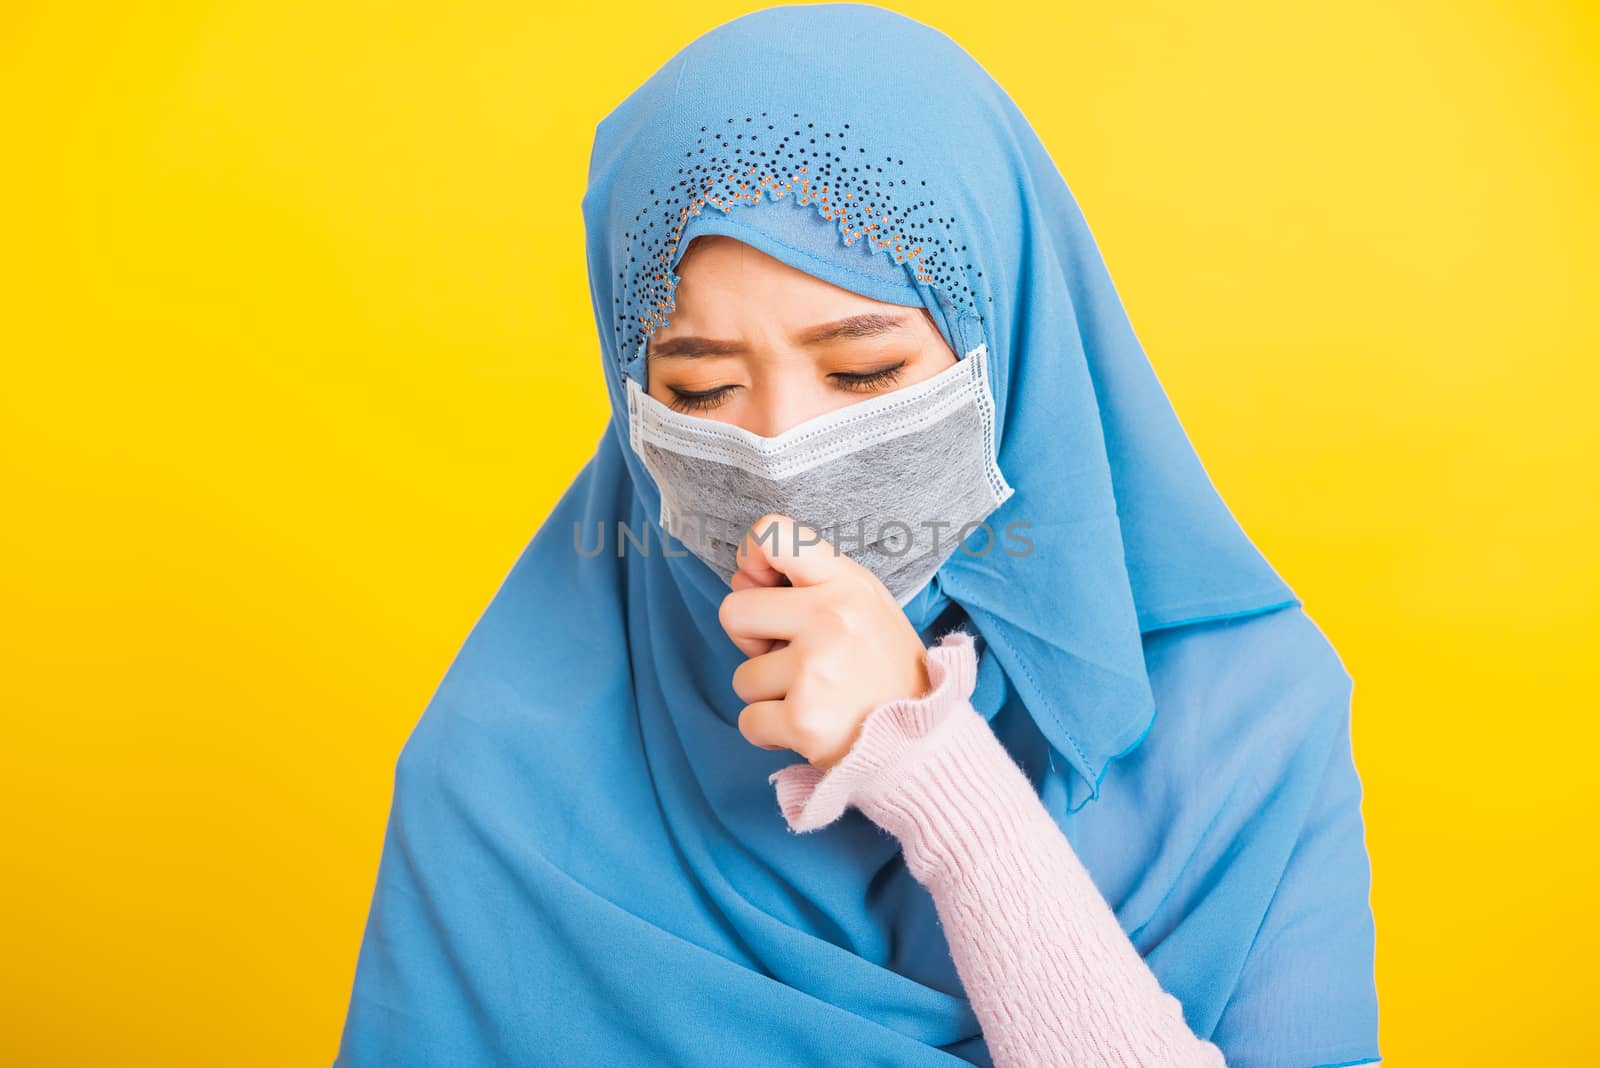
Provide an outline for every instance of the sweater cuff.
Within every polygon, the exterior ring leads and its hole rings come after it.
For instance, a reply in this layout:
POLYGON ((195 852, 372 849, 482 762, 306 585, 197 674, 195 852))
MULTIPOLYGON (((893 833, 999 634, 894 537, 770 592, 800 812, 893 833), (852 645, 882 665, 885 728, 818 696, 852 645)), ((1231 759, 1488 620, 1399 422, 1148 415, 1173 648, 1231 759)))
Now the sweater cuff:
POLYGON ((922 698, 892 700, 876 707, 864 720, 854 743, 844 756, 823 773, 808 762, 795 763, 770 774, 768 781, 775 785, 779 806, 792 832, 809 832, 834 822, 851 805, 858 807, 888 793, 908 772, 946 744, 952 727, 963 723, 963 717, 953 714, 966 707, 976 684, 977 662, 974 638, 959 629, 948 634, 927 652, 925 661, 932 690, 922 698))

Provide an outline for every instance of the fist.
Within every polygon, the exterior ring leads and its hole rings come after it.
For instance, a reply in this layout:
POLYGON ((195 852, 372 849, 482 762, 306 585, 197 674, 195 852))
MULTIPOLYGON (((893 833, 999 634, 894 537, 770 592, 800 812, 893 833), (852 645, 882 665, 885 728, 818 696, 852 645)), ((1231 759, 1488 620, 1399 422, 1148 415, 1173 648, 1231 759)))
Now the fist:
POLYGON ((811 529, 784 515, 768 514, 754 524, 741 543, 731 591, 720 604, 719 621, 737 647, 749 658, 733 672, 732 688, 746 704, 739 717, 739 730, 748 741, 764 749, 792 749, 824 772, 848 752, 869 712, 889 700, 924 697, 930 688, 922 640, 887 589, 872 572, 839 551, 811 529))

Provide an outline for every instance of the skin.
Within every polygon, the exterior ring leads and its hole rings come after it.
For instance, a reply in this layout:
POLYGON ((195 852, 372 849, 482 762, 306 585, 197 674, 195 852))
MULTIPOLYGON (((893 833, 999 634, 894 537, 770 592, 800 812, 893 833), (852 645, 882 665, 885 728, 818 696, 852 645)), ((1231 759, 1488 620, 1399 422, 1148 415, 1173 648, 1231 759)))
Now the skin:
MULTIPOLYGON (((679 261, 675 313, 647 348, 649 394, 676 409, 771 437, 818 415, 924 380, 958 361, 925 309, 879 302, 810 276, 730 237, 696 237, 679 261)), ((746 537, 718 620, 747 659, 734 673, 731 686, 746 705, 739 718, 740 732, 753 744, 766 749, 792 749, 824 771, 849 752, 867 715, 886 701, 926 695, 930 687, 922 640, 880 579, 791 517, 773 514, 758 520, 746 537)))

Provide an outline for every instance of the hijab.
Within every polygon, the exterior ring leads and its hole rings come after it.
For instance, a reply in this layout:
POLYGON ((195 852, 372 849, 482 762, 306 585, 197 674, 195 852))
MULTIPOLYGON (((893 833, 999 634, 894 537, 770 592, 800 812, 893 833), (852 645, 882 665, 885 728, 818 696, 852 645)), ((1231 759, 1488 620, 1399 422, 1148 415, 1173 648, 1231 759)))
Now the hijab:
MULTIPOLYGON (((788 831, 767 778, 797 754, 756 748, 740 735, 731 675, 743 658, 717 623, 726 582, 659 528, 660 494, 629 442, 625 379, 644 381, 646 342, 672 315, 677 260, 694 236, 725 233, 841 288, 929 312, 956 354, 988 346, 998 465, 1015 491, 987 523, 1026 531, 1028 554, 955 552, 904 610, 925 637, 960 624, 982 639, 975 707, 990 721, 1098 877, 1121 879, 1122 919, 1202 1035, 1217 1030, 1235 985, 1208 969, 1221 960, 1238 977, 1337 737, 1337 712, 1286 776, 1300 811, 1267 828, 1263 862, 1217 887, 1216 847, 1197 837, 1188 851, 1157 848, 1177 806, 1203 828, 1229 805, 1210 772, 1233 751, 1225 735, 1195 730, 1153 770, 1170 788, 1156 797, 1132 782, 1117 806, 1097 803, 1119 758, 1130 767, 1156 721, 1159 678, 1146 658, 1153 636, 1296 612, 1297 598, 1244 535, 1206 476, 1144 354, 1071 191, 1027 121, 979 64, 939 31, 874 6, 832 4, 770 8, 717 27, 677 53, 597 125, 583 203, 590 282, 611 417, 591 457, 521 554, 456 656, 400 754, 386 837, 340 1053, 339 1064, 668 1063, 988 1064, 930 898, 903 867, 896 842, 854 810, 813 835, 788 831)), ((1320 707, 1340 708, 1343 677, 1324 644, 1300 634, 1296 653, 1322 671, 1320 707)), ((1259 714, 1273 697, 1245 681, 1259 714)))

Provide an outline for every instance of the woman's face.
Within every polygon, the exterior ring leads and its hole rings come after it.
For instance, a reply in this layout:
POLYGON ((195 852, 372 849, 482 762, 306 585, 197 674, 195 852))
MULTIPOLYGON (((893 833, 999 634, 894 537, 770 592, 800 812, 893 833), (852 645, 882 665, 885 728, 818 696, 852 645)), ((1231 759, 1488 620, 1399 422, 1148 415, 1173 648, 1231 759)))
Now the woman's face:
POLYGON ((768 438, 822 413, 921 381, 958 361, 925 309, 880 302, 840 288, 783 263, 742 242, 719 234, 693 238, 676 268, 680 279, 670 326, 657 332, 647 348, 649 394, 677 410, 736 425, 768 438))

